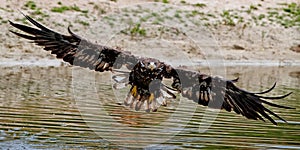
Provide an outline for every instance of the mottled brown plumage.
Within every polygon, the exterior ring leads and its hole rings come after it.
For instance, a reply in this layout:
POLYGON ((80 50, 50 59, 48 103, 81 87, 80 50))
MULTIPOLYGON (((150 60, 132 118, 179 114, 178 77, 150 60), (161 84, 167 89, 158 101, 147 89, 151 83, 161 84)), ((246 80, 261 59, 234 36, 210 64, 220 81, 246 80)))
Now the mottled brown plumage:
POLYGON ((275 86, 268 90, 260 93, 253 93, 240 89, 234 83, 238 80, 226 80, 222 78, 207 75, 197 72, 183 69, 175 68, 165 63, 153 58, 148 58, 138 57, 124 51, 92 43, 75 34, 68 28, 69 35, 64 35, 53 31, 45 27, 26 15, 25 18, 38 28, 34 28, 16 23, 10 21, 10 25, 28 34, 19 33, 14 31, 10 31, 19 36, 32 41, 38 45, 44 47, 44 50, 49 51, 57 57, 73 65, 88 68, 99 72, 108 71, 118 71, 123 65, 131 72, 126 76, 128 79, 123 81, 132 86, 124 103, 132 108, 139 110, 143 108, 147 111, 156 111, 160 105, 166 105, 166 97, 176 98, 174 91, 181 93, 181 95, 201 105, 207 106, 212 108, 223 109, 227 111, 233 111, 250 119, 256 119, 264 120, 266 118, 276 125, 276 122, 269 116, 271 115, 285 122, 285 120, 268 109, 263 104, 281 108, 291 109, 290 107, 278 105, 267 101, 264 99, 282 99, 291 93, 282 96, 274 97, 265 97, 261 95, 271 91, 275 86), (162 81, 167 78, 173 81, 170 87, 164 85, 162 81))

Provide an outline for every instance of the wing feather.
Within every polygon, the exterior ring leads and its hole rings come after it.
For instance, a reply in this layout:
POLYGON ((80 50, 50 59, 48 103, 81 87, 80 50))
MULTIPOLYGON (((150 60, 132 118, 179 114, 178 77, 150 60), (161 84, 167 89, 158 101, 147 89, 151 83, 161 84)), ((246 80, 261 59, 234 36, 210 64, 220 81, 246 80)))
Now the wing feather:
POLYGON ((226 80, 219 77, 214 77, 203 74, 197 72, 181 69, 174 69, 176 73, 172 73, 173 81, 172 86, 180 91, 183 97, 190 99, 199 104, 213 108, 225 109, 227 111, 233 111, 238 114, 242 115, 249 119, 260 120, 265 121, 264 118, 268 119, 270 121, 274 124, 277 124, 271 116, 271 115, 285 122, 285 120, 275 113, 265 107, 263 104, 268 105, 273 107, 289 109, 295 109, 290 107, 280 105, 266 101, 265 99, 272 99, 270 100, 281 99, 286 97, 292 93, 290 93, 280 96, 269 97, 260 95, 257 94, 263 94, 267 93, 271 91, 275 88, 276 83, 269 89, 265 91, 255 93, 247 91, 237 87, 233 82, 237 82, 237 79, 233 80, 226 80))
POLYGON ((72 65, 83 67, 102 72, 107 71, 114 69, 118 69, 124 65, 129 69, 133 68, 133 67, 138 61, 140 59, 132 55, 116 49, 110 48, 92 43, 88 41, 73 33, 69 27, 68 28, 69 35, 64 35, 51 30, 44 26, 39 23, 30 17, 26 15, 24 15, 27 20, 31 23, 38 28, 35 28, 20 24, 9 21, 12 26, 26 33, 26 34, 19 33, 14 31, 10 31, 18 36, 32 41, 38 45, 44 47, 44 50, 49 51, 53 54, 58 58, 62 59, 72 65))

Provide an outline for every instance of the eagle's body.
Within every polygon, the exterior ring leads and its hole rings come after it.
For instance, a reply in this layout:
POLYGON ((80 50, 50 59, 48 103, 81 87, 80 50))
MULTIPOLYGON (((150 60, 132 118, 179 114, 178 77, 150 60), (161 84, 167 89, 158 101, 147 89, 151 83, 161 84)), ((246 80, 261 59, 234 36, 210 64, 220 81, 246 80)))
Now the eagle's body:
POLYGON ((252 93, 241 89, 233 84, 238 80, 226 80, 222 78, 206 75, 199 72, 192 71, 179 68, 175 68, 165 63, 153 58, 138 57, 124 51, 92 43, 74 34, 68 27, 69 35, 63 35, 48 29, 31 18, 25 15, 30 22, 38 28, 38 29, 15 23, 9 22, 12 26, 29 34, 22 34, 17 32, 11 31, 19 36, 32 41, 38 45, 44 47, 44 50, 48 51, 72 65, 88 68, 99 72, 108 71, 117 71, 124 65, 129 71, 127 84, 131 86, 129 93, 125 99, 124 103, 137 110, 143 108, 147 111, 156 111, 160 105, 166 105, 166 94, 175 98, 174 91, 181 93, 182 96, 202 105, 234 112, 241 114, 247 118, 264 120, 265 117, 274 124, 277 124, 270 116, 270 114, 281 120, 286 121, 262 105, 265 104, 275 107, 290 109, 290 107, 277 105, 269 102, 263 99, 282 99, 291 93, 282 96, 274 97, 265 97, 260 95, 271 91, 275 85, 270 89, 266 91, 258 93, 252 93), (167 78, 172 80, 171 87, 164 85, 162 81, 167 78))

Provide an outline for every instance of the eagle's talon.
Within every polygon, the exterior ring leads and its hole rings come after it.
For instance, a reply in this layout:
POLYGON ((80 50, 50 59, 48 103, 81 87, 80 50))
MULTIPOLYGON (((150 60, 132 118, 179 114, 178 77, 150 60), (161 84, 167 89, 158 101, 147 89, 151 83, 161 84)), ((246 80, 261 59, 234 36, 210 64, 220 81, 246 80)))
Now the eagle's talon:
POLYGON ((161 106, 162 106, 166 107, 167 105, 167 100, 165 99, 164 98, 161 104, 161 106))
POLYGON ((140 110, 142 105, 143 105, 143 101, 139 101, 136 103, 135 110, 138 111, 140 110))

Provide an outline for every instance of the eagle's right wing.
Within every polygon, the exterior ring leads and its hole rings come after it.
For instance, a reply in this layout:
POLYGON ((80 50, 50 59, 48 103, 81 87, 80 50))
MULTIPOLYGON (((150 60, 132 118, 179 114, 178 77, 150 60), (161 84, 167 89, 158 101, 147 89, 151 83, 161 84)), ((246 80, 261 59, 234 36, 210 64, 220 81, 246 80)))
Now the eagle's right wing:
POLYGON ((110 71, 114 69, 119 69, 124 64, 129 70, 133 68, 137 63, 139 59, 131 54, 115 49, 110 48, 92 43, 82 38, 75 34, 68 28, 69 35, 63 35, 47 28, 28 16, 24 15, 31 23, 38 28, 34 28, 20 24, 9 21, 12 26, 28 34, 19 33, 14 31, 10 31, 17 35, 26 39, 30 40, 40 46, 44 47, 44 50, 51 51, 51 54, 55 54, 57 58, 60 58, 72 65, 88 68, 92 70, 103 72, 104 71, 110 71))
POLYGON ((269 97, 261 95, 269 92, 274 89, 275 85, 268 90, 262 92, 256 93, 250 92, 242 89, 236 86, 233 82, 237 82, 237 79, 233 80, 226 80, 220 77, 215 77, 207 75, 192 71, 181 69, 173 69, 172 73, 173 81, 172 87, 177 89, 181 92, 182 96, 187 98, 201 105, 210 107, 211 108, 224 109, 227 111, 233 111, 238 114, 242 115, 249 119, 260 120, 265 121, 264 118, 270 120, 274 124, 278 124, 272 119, 271 115, 285 122, 285 120, 278 115, 267 108, 263 105, 268 105, 273 107, 289 109, 295 109, 290 107, 280 105, 266 101, 266 99, 272 100, 273 99, 281 99, 291 94, 291 93, 281 96, 269 97))

